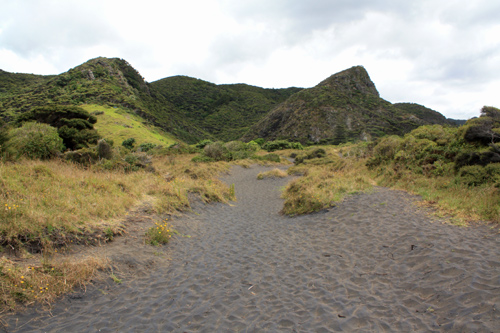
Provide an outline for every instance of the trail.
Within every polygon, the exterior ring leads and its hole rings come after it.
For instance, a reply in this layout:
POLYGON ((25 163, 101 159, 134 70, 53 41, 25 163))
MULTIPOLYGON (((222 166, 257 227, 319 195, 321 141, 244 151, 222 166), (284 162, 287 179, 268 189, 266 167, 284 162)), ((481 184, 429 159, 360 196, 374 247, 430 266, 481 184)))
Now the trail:
POLYGON ((353 331, 398 332, 422 331, 485 332, 500 332, 500 236, 486 227, 461 228, 448 225, 418 209, 411 203, 418 198, 402 192, 378 188, 373 193, 351 196, 337 206, 325 212, 292 218, 278 214, 284 202, 280 198, 280 190, 289 179, 256 180, 257 174, 267 168, 256 166, 249 169, 236 167, 222 180, 235 186, 237 201, 231 205, 217 204, 196 206, 193 212, 173 221, 178 230, 191 238, 176 237, 168 246, 169 262, 133 279, 124 279, 123 284, 101 291, 97 288, 76 296, 69 296, 57 303, 49 314, 31 311, 10 319, 8 328, 13 331, 82 332, 136 332, 140 331, 207 332, 254 332, 258 331, 309 332, 353 331))

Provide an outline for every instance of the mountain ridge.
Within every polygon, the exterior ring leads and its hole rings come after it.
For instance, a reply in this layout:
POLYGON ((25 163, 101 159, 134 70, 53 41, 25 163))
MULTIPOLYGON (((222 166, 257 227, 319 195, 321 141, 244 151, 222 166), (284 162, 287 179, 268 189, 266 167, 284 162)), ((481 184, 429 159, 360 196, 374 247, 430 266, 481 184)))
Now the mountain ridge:
MULTIPOLYGON (((294 87, 278 89, 263 88, 244 84, 218 84, 181 75, 168 77, 149 83, 125 59, 97 57, 58 75, 45 76, 33 74, 11 73, 0 70, 0 116, 9 122, 19 114, 38 106, 56 104, 69 105, 94 104, 121 107, 140 116, 147 122, 161 128, 187 143, 194 143, 202 139, 229 141, 242 138, 248 140, 259 135, 267 139, 284 138, 306 142, 342 142, 359 139, 364 140, 388 134, 402 134, 420 124, 429 123, 429 119, 420 119, 417 112, 404 107, 399 108, 382 99, 363 66, 356 66, 332 75, 311 88, 306 89, 294 87)), ((435 116, 434 111, 425 111, 435 116)))

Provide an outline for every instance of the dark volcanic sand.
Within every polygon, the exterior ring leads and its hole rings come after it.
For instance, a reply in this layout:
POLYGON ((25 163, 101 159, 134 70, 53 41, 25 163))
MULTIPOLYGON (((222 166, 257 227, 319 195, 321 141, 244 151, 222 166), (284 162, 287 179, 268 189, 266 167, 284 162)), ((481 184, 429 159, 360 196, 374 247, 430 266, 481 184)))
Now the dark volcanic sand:
POLYGON ((9 319, 7 323, 10 330, 29 331, 99 331, 104 332, 127 331, 224 332, 287 331, 315 332, 342 331, 409 332, 413 331, 500 332, 500 238, 498 233, 486 227, 462 228, 443 224, 440 220, 430 217, 410 203, 418 198, 401 192, 378 188, 373 193, 353 196, 326 212, 292 218, 279 215, 282 204, 280 189, 289 179, 256 180, 256 175, 267 168, 254 166, 250 169, 233 168, 232 175, 223 178, 229 184, 234 183, 238 200, 233 206, 218 204, 196 207, 194 212, 174 221, 177 230, 192 238, 175 238, 168 246, 169 264, 154 267, 150 272, 112 287, 105 292, 97 286, 86 293, 75 294, 58 302, 49 314, 33 310, 9 319))

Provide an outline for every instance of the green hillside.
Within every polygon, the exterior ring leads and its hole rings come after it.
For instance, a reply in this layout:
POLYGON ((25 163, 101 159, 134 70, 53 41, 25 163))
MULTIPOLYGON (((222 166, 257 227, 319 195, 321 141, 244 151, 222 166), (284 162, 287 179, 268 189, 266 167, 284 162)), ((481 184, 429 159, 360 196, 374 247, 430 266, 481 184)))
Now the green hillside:
POLYGON ((169 146, 175 142, 175 138, 158 128, 151 125, 146 122, 139 116, 123 108, 115 107, 110 107, 93 104, 91 105, 80 105, 83 109, 96 116, 98 120, 94 127, 104 139, 109 139, 118 144, 129 138, 134 138, 137 145, 144 143, 152 143, 156 145, 169 146))
POLYGON ((303 90, 295 94, 272 110, 267 116, 263 118, 244 136, 244 140, 250 140, 260 137, 268 139, 288 139, 305 143, 331 143, 336 144, 350 141, 365 140, 390 134, 402 135, 421 125, 446 123, 446 117, 431 117, 425 112, 425 117, 415 112, 397 107, 389 102, 379 97, 379 94, 365 69, 359 65, 333 75, 313 88, 303 90))
MULTIPOLYGON (((136 115, 141 123, 159 128, 168 135, 167 141, 174 139, 192 143, 205 139, 228 141, 243 138, 247 140, 259 137, 270 139, 284 138, 307 143, 339 143, 349 141, 364 140, 389 134, 403 134, 421 125, 430 124, 452 124, 437 112, 416 104, 402 103, 394 105, 380 98, 375 86, 363 67, 358 66, 333 75, 311 89, 294 88, 278 89, 268 89, 242 84, 218 85, 206 81, 184 76, 169 77, 150 83, 146 82, 139 72, 123 59, 99 57, 88 61, 62 74, 48 76, 0 72, 0 117, 7 122, 14 120, 21 114, 38 107, 69 105, 103 107, 104 116, 98 118, 103 122, 112 115, 110 110, 120 110, 129 115, 136 115)), ((128 135, 123 127, 98 122, 95 127, 105 135, 120 137, 128 135), (116 130, 123 134, 117 135, 104 128, 116 130)))
POLYGON ((239 139, 253 124, 259 120, 275 106, 285 100, 294 93, 301 90, 300 88, 276 89, 265 89, 244 84, 224 85, 219 85, 186 76, 176 76, 159 80, 152 83, 150 88, 173 104, 177 111, 184 117, 218 139, 228 141, 239 139))

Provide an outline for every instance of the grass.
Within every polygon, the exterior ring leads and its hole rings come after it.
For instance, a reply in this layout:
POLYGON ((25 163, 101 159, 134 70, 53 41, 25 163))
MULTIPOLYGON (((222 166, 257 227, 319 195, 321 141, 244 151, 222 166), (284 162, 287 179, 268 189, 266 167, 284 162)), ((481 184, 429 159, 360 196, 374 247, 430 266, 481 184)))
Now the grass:
POLYGON ((304 175, 288 184, 283 192, 282 196, 285 200, 284 206, 282 212, 287 215, 297 215, 315 212, 331 207, 348 195, 370 190, 372 187, 373 182, 367 173, 359 172, 366 168, 362 162, 352 159, 346 160, 339 157, 336 149, 332 146, 323 148, 328 152, 325 157, 308 160, 303 163, 288 169, 288 174, 297 174, 304 175))
POLYGON ((81 107, 90 113, 95 113, 98 120, 94 127, 104 139, 110 139, 114 141, 115 145, 120 145, 125 140, 129 138, 135 138, 137 146, 143 143, 152 143, 156 145, 169 146, 177 141, 173 137, 158 128, 144 123, 142 118, 121 108, 115 108, 106 106, 91 104, 81 105, 81 107))
POLYGON ((257 175, 257 179, 260 180, 264 179, 265 178, 284 178, 288 176, 288 174, 287 172, 277 168, 271 170, 266 172, 262 172, 257 175))
POLYGON ((382 172, 379 170, 372 173, 372 177, 377 180, 377 183, 382 186, 386 186, 407 191, 410 193, 420 195, 424 200, 421 204, 429 206, 435 209, 438 216, 445 217, 451 217, 455 224, 465 225, 469 222, 482 220, 496 223, 500 223, 500 190, 491 184, 477 187, 471 187, 458 183, 453 175, 448 175, 437 177, 428 177, 410 172, 409 170, 400 170, 394 171, 389 168, 382 172))
MULTIPOLYGON (((8 271, 0 274, 0 293, 3 308, 13 309, 18 302, 29 304, 34 301, 49 301, 66 292, 76 285, 89 280, 100 266, 87 264, 71 268, 74 264, 56 264, 45 258, 70 244, 90 244, 105 243, 124 230, 123 218, 128 211, 146 201, 152 202, 152 213, 166 213, 173 214, 177 211, 189 209, 192 197, 197 196, 205 202, 234 200, 234 190, 218 180, 220 173, 228 170, 229 164, 224 162, 196 164, 191 162, 192 155, 177 155, 152 158, 156 173, 141 171, 127 173, 119 171, 98 171, 84 168, 59 160, 40 161, 22 160, 14 164, 0 163, 0 252, 15 252, 18 258, 29 258, 33 261, 31 253, 44 253, 34 270, 29 270, 26 261, 8 261, 4 255, 4 265, 8 271), (33 281, 47 281, 52 287, 45 289, 35 298, 25 297, 26 291, 22 291, 20 276, 30 276, 33 281), (63 276, 75 274, 74 281, 63 286, 50 280, 44 267, 50 267, 60 271, 63 276)), ((38 284, 30 283, 34 287, 39 288, 38 284)))
POLYGON ((0 297, 2 305, 2 313, 9 309, 15 309, 19 303, 29 305, 37 302, 45 304, 49 304, 54 301, 57 297, 66 293, 72 290, 76 287, 83 286, 91 280, 107 263, 90 258, 76 262, 72 262, 54 263, 50 264, 45 262, 38 265, 21 265, 4 257, 0 259, 0 297))

